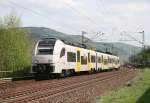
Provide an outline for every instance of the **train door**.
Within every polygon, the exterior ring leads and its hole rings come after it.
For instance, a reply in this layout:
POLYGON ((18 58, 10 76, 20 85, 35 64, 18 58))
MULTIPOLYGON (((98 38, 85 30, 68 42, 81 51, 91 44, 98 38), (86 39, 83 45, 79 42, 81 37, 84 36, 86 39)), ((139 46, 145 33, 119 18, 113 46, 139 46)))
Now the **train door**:
POLYGON ((89 72, 91 69, 91 62, 90 55, 90 51, 88 54, 88 59, 87 68, 89 72))
POLYGON ((96 52, 96 61, 95 59, 96 65, 96 69, 95 67, 96 71, 98 68, 97 67, 98 63, 96 62, 98 61, 97 58, 98 60, 97 54, 96 52))
POLYGON ((76 71, 80 71, 81 70, 81 66, 80 57, 80 50, 77 50, 77 56, 76 67, 76 71))

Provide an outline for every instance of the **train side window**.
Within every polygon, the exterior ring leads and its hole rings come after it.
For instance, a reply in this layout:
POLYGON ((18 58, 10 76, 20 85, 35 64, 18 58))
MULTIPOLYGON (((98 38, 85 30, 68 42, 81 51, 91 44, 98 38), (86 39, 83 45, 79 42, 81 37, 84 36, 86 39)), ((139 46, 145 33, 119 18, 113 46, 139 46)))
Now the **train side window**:
POLYGON ((85 56, 81 56, 81 64, 87 64, 87 57, 85 56))
POLYGON ((115 64, 117 65, 117 60, 115 60, 115 64))
POLYGON ((77 62, 80 62, 80 51, 77 51, 77 62))
POLYGON ((67 61, 70 62, 76 62, 76 53, 71 52, 67 52, 67 61))
POLYGON ((65 54, 65 48, 62 48, 60 55, 60 58, 64 56, 65 54))
POLYGON ((102 61, 101 57, 98 57, 98 63, 101 63, 102 61))
POLYGON ((104 59, 104 65, 107 65, 108 63, 108 59, 104 59))
POLYGON ((110 58, 110 63, 112 63, 112 58, 110 58))
POLYGON ((113 58, 113 62, 115 65, 115 58, 113 58))
POLYGON ((102 64, 104 62, 103 58, 103 54, 102 57, 102 64))
POLYGON ((118 65, 120 62, 118 58, 118 60, 118 65))
POLYGON ((110 59, 108 55, 108 63, 110 63, 110 59))
POLYGON ((95 63, 95 56, 91 56, 91 62, 94 63, 95 63))

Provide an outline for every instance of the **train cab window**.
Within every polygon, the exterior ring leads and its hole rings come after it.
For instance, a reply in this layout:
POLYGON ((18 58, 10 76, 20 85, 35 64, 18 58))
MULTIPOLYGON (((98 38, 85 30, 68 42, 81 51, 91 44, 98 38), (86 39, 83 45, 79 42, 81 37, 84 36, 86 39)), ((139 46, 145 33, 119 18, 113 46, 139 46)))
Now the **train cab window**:
POLYGON ((95 56, 91 56, 91 62, 94 63, 95 63, 95 56))
POLYGON ((57 39, 45 39, 41 41, 39 41, 37 51, 37 55, 52 55, 53 53, 54 47, 56 40, 57 39))
POLYGON ((81 56, 81 64, 87 64, 87 57, 85 56, 81 56))
POLYGON ((62 48, 60 55, 60 58, 64 56, 65 54, 65 48, 62 48))
POLYGON ((76 53, 71 52, 67 52, 67 61, 70 62, 76 62, 76 53))
POLYGON ((41 55, 49 55, 53 54, 53 49, 47 48, 38 48, 38 53, 36 54, 41 55))

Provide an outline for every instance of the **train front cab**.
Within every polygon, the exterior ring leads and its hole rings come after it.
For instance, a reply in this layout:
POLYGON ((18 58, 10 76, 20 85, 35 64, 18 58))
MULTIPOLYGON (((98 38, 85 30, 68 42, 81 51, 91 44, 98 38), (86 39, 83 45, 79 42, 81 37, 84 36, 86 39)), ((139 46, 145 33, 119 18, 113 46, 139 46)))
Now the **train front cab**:
POLYGON ((56 41, 56 39, 46 39, 38 41, 35 47, 35 48, 32 58, 32 67, 31 72, 34 76, 35 78, 39 77, 43 75, 44 76, 48 76, 48 73, 54 72, 55 68, 55 66, 53 62, 53 57, 54 49, 56 41))

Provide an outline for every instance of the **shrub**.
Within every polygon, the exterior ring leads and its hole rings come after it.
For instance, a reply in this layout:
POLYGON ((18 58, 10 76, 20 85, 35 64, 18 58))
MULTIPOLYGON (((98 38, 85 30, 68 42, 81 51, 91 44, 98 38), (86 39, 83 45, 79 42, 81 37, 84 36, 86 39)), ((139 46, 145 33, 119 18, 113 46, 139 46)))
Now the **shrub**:
MULTIPOLYGON (((23 71, 29 72, 30 63, 29 48, 30 43, 26 33, 20 28, 18 27, 21 27, 20 18, 16 18, 18 17, 13 14, 11 14, 1 19, 0 24, 0 71, 9 71, 13 70, 13 76, 17 76, 20 72, 21 71, 25 72, 23 71), (26 69, 27 69, 28 67, 28 70, 23 70, 26 69)), ((20 74, 25 74, 23 73, 22 73, 20 74)))

